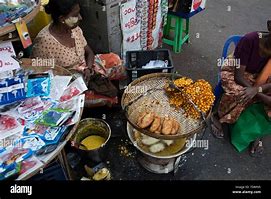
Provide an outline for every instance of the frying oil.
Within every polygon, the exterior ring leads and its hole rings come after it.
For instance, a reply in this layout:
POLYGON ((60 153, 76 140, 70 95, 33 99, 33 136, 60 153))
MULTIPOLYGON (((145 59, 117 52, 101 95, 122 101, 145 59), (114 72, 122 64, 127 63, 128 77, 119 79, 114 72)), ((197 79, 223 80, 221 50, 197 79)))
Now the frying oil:
MULTIPOLYGON (((155 155, 162 156, 168 156, 173 155, 181 151, 184 147, 186 143, 186 139, 185 138, 181 138, 181 139, 174 140, 174 142, 170 145, 165 147, 165 149, 157 153, 155 153, 155 155)), ((141 148, 146 152, 151 153, 149 148, 151 147, 149 146, 144 145, 141 141, 142 140, 142 136, 140 135, 136 135, 135 138, 137 142, 140 147, 141 148)))

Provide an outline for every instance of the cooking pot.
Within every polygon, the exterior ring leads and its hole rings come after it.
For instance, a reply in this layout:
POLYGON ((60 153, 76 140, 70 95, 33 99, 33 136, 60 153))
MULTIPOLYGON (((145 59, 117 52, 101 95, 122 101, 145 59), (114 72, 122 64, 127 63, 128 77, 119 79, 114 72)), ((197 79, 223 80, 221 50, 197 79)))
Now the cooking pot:
POLYGON ((91 118, 88 118, 81 120, 76 131, 74 136, 72 140, 73 146, 76 147, 81 157, 87 161, 89 161, 94 165, 104 161, 103 160, 106 158, 106 150, 105 150, 107 142, 108 142, 111 136, 111 129, 109 125, 103 120, 101 119, 91 118), (93 135, 102 136, 105 140, 105 141, 100 147, 92 150, 84 149, 84 147, 79 147, 83 145, 81 145, 81 141, 87 137, 93 135))
POLYGON ((128 122, 127 124, 127 130, 128 136, 131 141, 135 147, 145 155, 146 155, 155 159, 158 161, 160 161, 172 159, 176 158, 182 155, 188 151, 188 150, 192 148, 194 141, 195 143, 196 137, 198 135, 194 134, 192 138, 188 138, 186 139, 190 139, 188 143, 190 144, 185 144, 183 148, 178 152, 174 154, 165 156, 157 155, 153 153, 149 152, 146 151, 141 148, 137 143, 137 142, 134 137, 134 133, 133 129, 134 129, 128 122))

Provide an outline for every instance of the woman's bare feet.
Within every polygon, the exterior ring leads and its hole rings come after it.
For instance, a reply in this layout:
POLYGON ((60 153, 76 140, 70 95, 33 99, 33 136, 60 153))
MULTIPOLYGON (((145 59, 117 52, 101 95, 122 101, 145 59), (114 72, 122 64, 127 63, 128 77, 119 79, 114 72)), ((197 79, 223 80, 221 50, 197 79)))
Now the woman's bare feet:
POLYGON ((258 157, 262 155, 264 150, 263 147, 263 143, 261 139, 258 139, 252 143, 251 146, 250 151, 250 155, 254 157, 258 157))
POLYGON ((224 136, 222 125, 219 121, 218 117, 216 113, 213 113, 211 116, 211 127, 212 133, 215 137, 220 139, 225 137, 224 136))

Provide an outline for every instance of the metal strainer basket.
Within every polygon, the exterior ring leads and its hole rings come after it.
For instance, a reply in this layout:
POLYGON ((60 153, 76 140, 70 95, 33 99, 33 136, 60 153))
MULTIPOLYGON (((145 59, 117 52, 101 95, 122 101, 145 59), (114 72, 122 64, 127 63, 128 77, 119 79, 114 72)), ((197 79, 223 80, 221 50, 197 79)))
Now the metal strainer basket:
MULTIPOLYGON (((169 101, 164 89, 165 84, 172 80, 172 74, 166 73, 154 73, 152 74, 146 75, 139 78, 134 81, 126 88, 122 97, 121 103, 122 107, 125 112, 126 117, 129 123, 136 129, 142 133, 155 138, 159 139, 170 140, 189 137, 194 134, 200 132, 206 125, 206 119, 210 117, 211 109, 209 112, 205 120, 203 118, 199 119, 194 119, 186 116, 183 109, 177 109, 174 107, 170 106, 169 101), (168 135, 156 134, 149 131, 149 130, 140 128, 137 124, 137 121, 140 114, 146 111, 153 112, 162 117, 168 116, 174 119, 180 123, 180 128, 176 135, 168 135)), ((177 75, 177 79, 178 78, 183 76, 177 75)))

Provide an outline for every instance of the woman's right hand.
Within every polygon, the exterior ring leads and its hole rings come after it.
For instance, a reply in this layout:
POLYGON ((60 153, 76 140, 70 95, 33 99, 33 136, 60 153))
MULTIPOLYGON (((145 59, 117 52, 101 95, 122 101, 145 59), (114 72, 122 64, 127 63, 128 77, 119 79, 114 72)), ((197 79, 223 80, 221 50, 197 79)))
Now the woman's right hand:
POLYGON ((244 91, 240 93, 239 97, 239 101, 245 103, 249 102, 251 100, 256 96, 258 92, 258 88, 256 87, 246 87, 244 91))
POLYGON ((89 82, 91 75, 95 74, 92 72, 94 71, 89 68, 86 69, 85 69, 84 73, 84 77, 86 82, 89 82))

